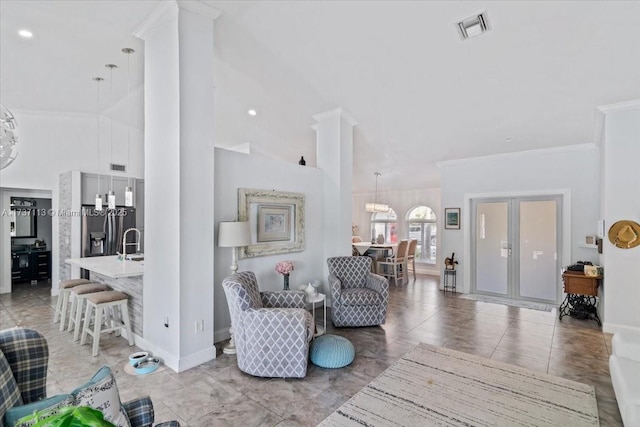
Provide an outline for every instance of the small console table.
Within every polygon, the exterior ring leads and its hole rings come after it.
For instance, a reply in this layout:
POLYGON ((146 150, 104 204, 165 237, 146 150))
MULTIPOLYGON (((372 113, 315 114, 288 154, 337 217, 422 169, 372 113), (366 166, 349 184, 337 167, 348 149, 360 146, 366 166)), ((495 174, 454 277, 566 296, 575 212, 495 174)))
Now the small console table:
POLYGON ((559 319, 566 315, 579 319, 591 319, 596 321, 601 326, 601 322, 597 310, 597 289, 603 276, 586 276, 583 272, 575 271, 567 271, 563 272, 564 291, 566 295, 559 309, 559 319))

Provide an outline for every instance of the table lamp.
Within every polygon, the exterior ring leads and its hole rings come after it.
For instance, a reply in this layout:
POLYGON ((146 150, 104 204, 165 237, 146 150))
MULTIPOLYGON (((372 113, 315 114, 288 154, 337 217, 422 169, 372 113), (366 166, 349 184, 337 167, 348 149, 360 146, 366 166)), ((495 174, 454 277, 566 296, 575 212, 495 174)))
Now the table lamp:
MULTIPOLYGON (((249 222, 247 221, 241 222, 235 221, 233 222, 219 222, 218 227, 218 247, 229 247, 233 248, 233 254, 232 263, 230 267, 232 274, 236 273, 238 269, 237 258, 238 260, 238 247, 246 246, 251 244, 251 232, 249 222)), ((229 329, 230 339, 229 343, 222 349, 225 354, 236 354, 235 344, 233 338, 233 329, 231 324, 229 329)))

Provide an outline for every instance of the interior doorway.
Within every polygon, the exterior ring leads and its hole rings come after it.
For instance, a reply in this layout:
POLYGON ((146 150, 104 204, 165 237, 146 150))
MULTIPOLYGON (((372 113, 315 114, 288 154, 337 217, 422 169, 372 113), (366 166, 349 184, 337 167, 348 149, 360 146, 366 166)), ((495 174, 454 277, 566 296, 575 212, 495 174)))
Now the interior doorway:
POLYGON ((51 286, 53 260, 52 253, 55 249, 53 243, 53 215, 51 191, 7 188, 0 188, 0 262, 0 293, 12 292, 16 287, 39 285, 51 286))
POLYGON ((471 200, 472 217, 471 222, 472 277, 471 290, 474 293, 505 297, 514 299, 558 304, 561 296, 559 277, 560 256, 562 244, 562 200, 561 196, 480 198, 471 200))

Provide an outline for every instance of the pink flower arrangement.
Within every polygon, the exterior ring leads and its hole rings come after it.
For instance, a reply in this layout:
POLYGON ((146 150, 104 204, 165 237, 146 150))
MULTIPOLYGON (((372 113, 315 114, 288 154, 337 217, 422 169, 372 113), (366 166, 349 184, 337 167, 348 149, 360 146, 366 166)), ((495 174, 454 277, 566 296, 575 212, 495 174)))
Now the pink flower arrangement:
POLYGON ((290 261, 281 261, 276 264, 275 269, 276 272, 283 275, 289 275, 292 270, 293 272, 294 268, 293 263, 290 261))

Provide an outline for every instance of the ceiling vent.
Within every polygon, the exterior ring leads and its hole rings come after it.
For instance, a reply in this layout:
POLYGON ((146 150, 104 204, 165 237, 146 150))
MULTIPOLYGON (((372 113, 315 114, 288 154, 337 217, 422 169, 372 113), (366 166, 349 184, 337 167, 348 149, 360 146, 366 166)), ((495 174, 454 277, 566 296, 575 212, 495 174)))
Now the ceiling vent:
POLYGON ((126 172, 126 165, 116 164, 111 163, 110 166, 110 170, 113 171, 122 172, 126 172))
POLYGON ((462 40, 466 40, 466 39, 480 35, 490 30, 486 12, 482 12, 471 17, 465 19, 457 23, 456 25, 459 34, 462 40))

